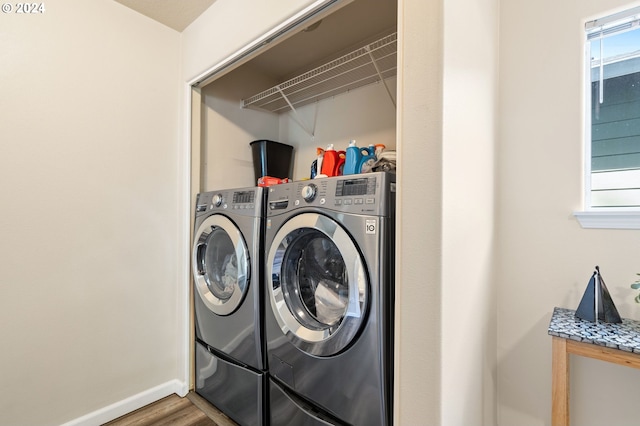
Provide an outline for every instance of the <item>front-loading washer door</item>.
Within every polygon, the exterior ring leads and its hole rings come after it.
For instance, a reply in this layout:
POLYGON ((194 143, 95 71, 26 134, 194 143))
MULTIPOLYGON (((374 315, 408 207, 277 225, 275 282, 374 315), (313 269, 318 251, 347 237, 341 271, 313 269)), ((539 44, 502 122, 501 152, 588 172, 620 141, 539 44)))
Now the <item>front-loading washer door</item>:
POLYGON ((356 337, 363 323, 368 305, 368 281, 362 258, 353 241, 341 225, 329 217, 314 213, 305 213, 293 217, 284 223, 275 236, 267 258, 270 301, 273 312, 280 328, 292 343, 304 352, 318 356, 331 356, 347 348, 356 337))
POLYGON ((199 295, 206 306, 214 313, 220 315, 228 315, 234 312, 241 304, 246 294, 250 276, 250 265, 247 246, 240 231, 230 219, 222 215, 213 215, 204 220, 195 233, 192 261, 195 286, 199 295))

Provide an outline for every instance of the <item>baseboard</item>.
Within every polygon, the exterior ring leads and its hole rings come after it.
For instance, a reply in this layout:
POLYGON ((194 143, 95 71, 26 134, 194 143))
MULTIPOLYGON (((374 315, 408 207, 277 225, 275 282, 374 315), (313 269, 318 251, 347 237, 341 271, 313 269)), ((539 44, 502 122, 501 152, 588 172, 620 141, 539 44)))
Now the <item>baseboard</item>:
POLYGON ((100 409, 66 423, 61 426, 98 426, 138 409, 174 393, 182 397, 188 393, 188 385, 178 380, 172 380, 152 388, 100 409))

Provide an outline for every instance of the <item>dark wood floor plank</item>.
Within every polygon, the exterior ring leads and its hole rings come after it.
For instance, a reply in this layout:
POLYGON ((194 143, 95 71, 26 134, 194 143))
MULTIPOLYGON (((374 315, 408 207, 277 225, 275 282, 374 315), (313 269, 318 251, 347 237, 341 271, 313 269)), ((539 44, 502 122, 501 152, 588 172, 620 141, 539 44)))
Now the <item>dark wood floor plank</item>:
POLYGON ((145 426, 152 425, 157 419, 161 419, 169 415, 174 412, 182 409, 191 404, 188 400, 181 398, 175 394, 171 395, 128 414, 106 424, 108 426, 145 426))
POLYGON ((186 397, 196 406, 206 414, 210 418, 214 421, 217 426, 238 426, 235 422, 230 419, 224 414, 211 405, 209 402, 195 392, 189 392, 186 397))
POLYGON ((195 405, 191 404, 178 412, 174 412, 162 419, 158 419, 154 424, 156 426, 178 426, 202 424, 204 426, 216 426, 215 422, 207 417, 205 413, 199 410, 195 405))

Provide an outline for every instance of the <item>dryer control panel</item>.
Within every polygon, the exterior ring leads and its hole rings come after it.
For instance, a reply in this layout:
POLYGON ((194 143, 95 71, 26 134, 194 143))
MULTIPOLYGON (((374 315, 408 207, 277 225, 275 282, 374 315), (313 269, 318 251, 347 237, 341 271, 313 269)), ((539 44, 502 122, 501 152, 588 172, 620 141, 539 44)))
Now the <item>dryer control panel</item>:
POLYGON ((262 206, 263 188, 259 187, 253 187, 251 188, 211 191, 198 194, 196 205, 196 215, 206 214, 210 214, 214 212, 225 212, 246 216, 260 217, 262 214, 262 206))
POLYGON ((377 172, 354 175, 320 178, 277 185, 268 188, 267 216, 307 207, 315 207, 343 212, 385 216, 389 214, 391 202, 395 202, 395 179, 395 174, 386 172, 377 172))

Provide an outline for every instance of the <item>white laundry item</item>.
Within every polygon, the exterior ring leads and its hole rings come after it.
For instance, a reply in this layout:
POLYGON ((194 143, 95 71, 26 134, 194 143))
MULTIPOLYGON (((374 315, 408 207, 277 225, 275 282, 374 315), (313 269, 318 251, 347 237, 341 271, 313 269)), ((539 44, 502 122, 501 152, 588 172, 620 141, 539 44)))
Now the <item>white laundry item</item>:
POLYGON ((237 259, 235 254, 231 255, 227 255, 223 263, 223 272, 222 283, 224 286, 224 292, 231 292, 233 288, 237 281, 238 274, 237 263, 237 259))
POLYGON ((316 309, 316 318, 321 322, 328 325, 333 325, 339 322, 343 316, 347 306, 346 299, 340 296, 333 288, 339 287, 334 283, 328 282, 323 280, 319 282, 314 294, 316 309))

